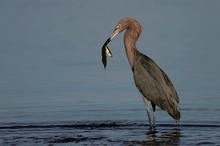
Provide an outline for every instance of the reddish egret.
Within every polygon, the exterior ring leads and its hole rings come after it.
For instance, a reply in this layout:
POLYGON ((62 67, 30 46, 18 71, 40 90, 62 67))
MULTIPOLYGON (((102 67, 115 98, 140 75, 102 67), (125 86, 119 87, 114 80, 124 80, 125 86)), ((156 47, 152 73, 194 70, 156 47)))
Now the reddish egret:
POLYGON ((131 18, 125 18, 120 20, 116 26, 113 33, 107 40, 104 44, 102 49, 103 63, 105 68, 107 63, 105 52, 110 56, 112 56, 108 52, 107 44, 117 35, 124 30, 126 30, 124 36, 124 44, 127 57, 131 68, 133 73, 135 84, 142 96, 144 102, 146 106, 150 127, 155 126, 155 112, 156 106, 160 107, 160 108, 168 113, 172 117, 178 122, 180 118, 180 111, 178 106, 179 102, 179 98, 174 86, 169 78, 165 73, 152 59, 138 51, 135 44, 141 34, 142 28, 139 22, 131 18), (149 104, 151 103, 153 111, 153 125, 152 123, 150 113, 149 104))

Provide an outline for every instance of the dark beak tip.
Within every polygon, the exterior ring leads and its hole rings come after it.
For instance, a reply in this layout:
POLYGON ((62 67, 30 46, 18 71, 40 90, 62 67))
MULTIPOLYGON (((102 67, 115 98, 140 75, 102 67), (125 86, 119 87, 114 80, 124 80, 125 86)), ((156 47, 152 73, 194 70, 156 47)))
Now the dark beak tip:
POLYGON ((107 46, 107 45, 111 40, 109 37, 104 44, 103 47, 106 46, 107 46))

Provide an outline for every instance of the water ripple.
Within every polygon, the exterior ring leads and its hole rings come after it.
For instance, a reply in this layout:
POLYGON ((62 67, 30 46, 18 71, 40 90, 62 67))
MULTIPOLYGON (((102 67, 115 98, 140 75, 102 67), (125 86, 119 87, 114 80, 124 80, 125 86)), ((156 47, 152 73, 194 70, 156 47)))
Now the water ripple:
POLYGON ((179 126, 175 124, 157 124, 156 128, 150 129, 148 124, 143 123, 139 122, 123 121, 82 121, 84 122, 52 123, 46 123, 12 124, 8 124, 8 126, 0 126, 0 145, 31 145, 35 144, 46 145, 51 146, 59 144, 64 145, 77 145, 75 144, 84 145, 150 145, 205 145, 203 144, 219 145, 219 138, 220 124, 183 124, 179 126))

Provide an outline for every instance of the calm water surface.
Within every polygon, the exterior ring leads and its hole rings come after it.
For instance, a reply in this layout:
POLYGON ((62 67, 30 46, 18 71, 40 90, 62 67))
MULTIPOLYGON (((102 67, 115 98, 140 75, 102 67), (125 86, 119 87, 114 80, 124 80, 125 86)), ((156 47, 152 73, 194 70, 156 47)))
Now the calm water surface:
POLYGON ((123 1, 104 2, 96 1, 90 2, 56 1, 2 1, 0 3, 0 140, 0 145, 69 145, 82 144, 138 145, 219 145, 220 125, 220 88, 219 84, 220 80, 219 56, 220 52, 220 22, 218 14, 220 13, 220 1, 181 1, 175 2, 151 1, 139 3, 133 2, 125 6, 123 1), (112 32, 117 22, 122 18, 128 16, 137 19, 143 25, 143 31, 137 45, 138 49, 149 56, 168 74, 175 86, 180 97, 181 127, 176 127, 175 122, 168 114, 158 108, 156 112, 157 126, 155 130, 149 130, 147 116, 143 102, 134 84, 132 74, 125 53, 123 43, 123 34, 116 37, 109 45, 114 57, 108 59, 108 65, 105 71, 101 62, 101 47, 112 32))

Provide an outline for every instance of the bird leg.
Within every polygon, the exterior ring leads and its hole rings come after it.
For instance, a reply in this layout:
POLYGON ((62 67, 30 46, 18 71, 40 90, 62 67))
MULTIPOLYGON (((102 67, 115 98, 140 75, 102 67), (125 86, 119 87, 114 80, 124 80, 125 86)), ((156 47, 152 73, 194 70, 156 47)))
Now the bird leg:
POLYGON ((149 101, 141 94, 146 107, 147 112, 148 116, 149 123, 151 128, 153 127, 150 114, 149 101))
POLYGON ((153 127, 156 127, 155 120, 155 112, 153 112, 153 127))
POLYGON ((148 118, 150 126, 151 129, 153 127, 151 118, 150 114, 150 110, 148 106, 146 109, 147 110, 148 118))
POLYGON ((155 113, 156 106, 152 101, 151 103, 153 110, 153 126, 156 127, 155 120, 155 116, 156 118, 155 113))

